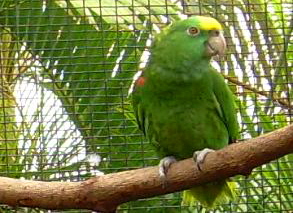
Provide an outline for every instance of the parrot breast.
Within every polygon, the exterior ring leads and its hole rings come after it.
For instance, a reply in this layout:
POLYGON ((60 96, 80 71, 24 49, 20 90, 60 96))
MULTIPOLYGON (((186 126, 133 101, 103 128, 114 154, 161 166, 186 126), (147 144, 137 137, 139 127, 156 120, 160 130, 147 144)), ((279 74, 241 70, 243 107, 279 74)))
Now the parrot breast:
MULTIPOLYGON (((145 97, 141 100, 148 121, 146 124, 146 133, 151 141, 157 149, 158 153, 162 156, 173 156, 179 159, 187 158, 192 156, 194 151, 200 150, 204 148, 219 149, 228 144, 229 137, 225 125, 221 119, 219 113, 218 104, 212 89, 212 85, 209 77, 208 72, 204 72, 200 79, 196 78, 187 82, 183 82, 179 85, 174 86, 168 82, 152 85, 152 77, 148 77, 148 82, 142 88, 142 96, 145 97)), ((141 85, 146 79, 141 77, 137 80, 137 85, 141 85)))

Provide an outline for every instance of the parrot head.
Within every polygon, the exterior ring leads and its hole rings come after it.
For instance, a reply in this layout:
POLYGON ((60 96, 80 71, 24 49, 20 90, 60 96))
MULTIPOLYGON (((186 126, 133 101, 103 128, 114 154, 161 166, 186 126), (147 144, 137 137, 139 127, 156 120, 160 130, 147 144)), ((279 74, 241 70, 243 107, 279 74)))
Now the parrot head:
POLYGON ((154 51, 158 56, 157 59, 164 63, 165 61, 169 63, 172 61, 178 64, 178 60, 182 63, 190 64, 192 62, 207 60, 209 60, 214 56, 220 56, 224 55, 226 48, 226 44, 225 39, 223 35, 222 28, 221 24, 215 19, 210 17, 199 16, 195 16, 187 19, 176 22, 171 25, 161 32, 157 37, 153 45, 154 51))

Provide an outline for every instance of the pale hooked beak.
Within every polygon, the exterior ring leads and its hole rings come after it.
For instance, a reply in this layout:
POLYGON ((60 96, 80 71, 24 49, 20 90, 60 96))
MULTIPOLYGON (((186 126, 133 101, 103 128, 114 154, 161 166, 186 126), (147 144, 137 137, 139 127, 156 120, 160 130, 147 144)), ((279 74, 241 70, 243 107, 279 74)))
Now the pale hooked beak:
POLYGON ((219 30, 211 30, 210 33, 209 38, 206 42, 206 56, 211 57, 215 56, 219 56, 220 57, 224 55, 226 48, 226 42, 222 32, 219 30))

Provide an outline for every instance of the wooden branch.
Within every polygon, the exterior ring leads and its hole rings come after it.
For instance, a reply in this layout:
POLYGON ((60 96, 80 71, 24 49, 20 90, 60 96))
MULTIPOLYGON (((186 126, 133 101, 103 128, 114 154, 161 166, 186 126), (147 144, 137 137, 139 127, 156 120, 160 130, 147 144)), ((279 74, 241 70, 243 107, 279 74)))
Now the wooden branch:
MULTIPOLYGON (((273 102, 275 102, 284 107, 288 108, 289 110, 292 108, 291 104, 287 99, 289 98, 283 98, 279 97, 276 95, 275 94, 271 95, 271 92, 267 91, 262 91, 257 89, 250 85, 244 83, 240 81, 235 77, 232 77, 222 74, 224 78, 233 83, 236 85, 243 87, 243 88, 252 92, 256 94, 261 95, 267 98, 269 98, 273 100, 273 102)), ((271 91, 273 91, 272 89, 271 91)))
POLYGON ((158 175, 158 166, 116 173, 95 177, 82 182, 48 182, 21 180, 3 177, 0 177, 0 203, 12 206, 18 206, 37 207, 45 209, 88 209, 100 212, 115 212, 115 209, 121 204, 130 201, 164 194, 187 189, 195 185, 226 178, 239 174, 243 175, 247 175, 251 173, 252 169, 256 167, 293 152, 293 124, 286 127, 250 140, 246 142, 233 144, 223 149, 207 155, 206 160, 200 172, 191 158, 173 164, 168 173, 168 182, 166 187, 162 187, 162 184, 158 175))

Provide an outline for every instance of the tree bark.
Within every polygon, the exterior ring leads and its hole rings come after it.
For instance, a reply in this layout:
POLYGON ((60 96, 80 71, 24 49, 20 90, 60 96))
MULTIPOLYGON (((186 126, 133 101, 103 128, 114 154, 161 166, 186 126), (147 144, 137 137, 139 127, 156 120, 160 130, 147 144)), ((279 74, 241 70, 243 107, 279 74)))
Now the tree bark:
POLYGON ((17 206, 36 207, 46 209, 88 209, 100 212, 115 212, 116 208, 121 204, 130 201, 169 193, 179 191, 190 188, 197 185, 226 178, 237 175, 247 175, 251 173, 252 169, 256 167, 293 152, 293 124, 286 127, 250 140, 240 143, 235 143, 215 152, 208 154, 200 172, 191 158, 173 164, 168 172, 167 186, 163 186, 158 174, 158 166, 127 171, 94 177, 82 182, 49 182, 22 180, 0 177, 0 203, 12 206, 17 206))

